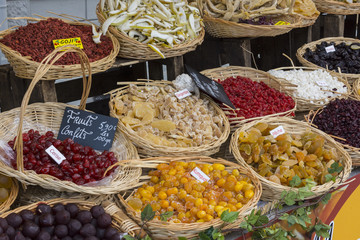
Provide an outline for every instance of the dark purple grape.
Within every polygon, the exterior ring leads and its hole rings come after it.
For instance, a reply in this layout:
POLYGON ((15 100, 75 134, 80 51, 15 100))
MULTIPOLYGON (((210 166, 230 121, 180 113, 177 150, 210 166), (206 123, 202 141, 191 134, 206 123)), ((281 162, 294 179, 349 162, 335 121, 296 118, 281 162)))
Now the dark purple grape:
POLYGON ((34 219, 34 213, 32 211, 25 209, 23 210, 18 214, 22 217, 22 218, 24 222, 27 221, 33 221, 34 219))
POLYGON ((46 214, 42 214, 39 219, 39 225, 43 227, 46 227, 54 225, 55 220, 54 216, 50 213, 44 213, 46 214))
POLYGON ((56 213, 55 218, 55 220, 57 224, 66 224, 70 221, 71 217, 69 212, 65 210, 61 210, 60 212, 60 210, 56 213))
POLYGON ((83 240, 98 240, 100 239, 95 236, 90 236, 88 237, 87 237, 83 240))
POLYGON ((92 215, 89 211, 85 210, 80 210, 82 211, 78 211, 80 212, 78 213, 76 218, 83 224, 90 223, 92 219, 92 215))
POLYGON ((55 214, 58 212, 66 210, 65 209, 65 207, 62 203, 59 203, 55 204, 52 208, 52 212, 55 214))
POLYGON ((97 228, 96 236, 100 239, 103 239, 105 235, 105 231, 107 230, 101 228, 97 228))
POLYGON ((17 231, 15 234, 14 240, 25 240, 25 238, 21 231, 17 231))
POLYGON ((77 205, 73 203, 70 203, 66 205, 65 208, 70 214, 72 218, 75 218, 77 215, 79 211, 79 209, 77 205))
POLYGON ((50 240, 51 238, 51 236, 49 232, 43 230, 42 229, 36 238, 36 240, 50 240))
POLYGON ((92 224, 88 223, 84 225, 80 230, 80 234, 84 237, 94 236, 96 233, 96 229, 92 224))
POLYGON ((0 236, 3 232, 4 234, 4 231, 2 227, 0 225, 0 236))
POLYGON ((73 238, 73 240, 83 240, 84 239, 81 235, 77 234, 79 235, 75 235, 73 238))
POLYGON ((4 233, 0 235, 0 240, 10 240, 10 238, 6 235, 8 234, 4 233))
POLYGON ((1 218, 0 219, 0 227, 4 230, 6 230, 8 226, 8 224, 6 220, 7 219, 1 218))
POLYGON ((68 235, 68 229, 66 225, 57 225, 55 228, 54 233, 58 238, 62 238, 68 235))
POLYGON ((22 231, 25 237, 26 236, 32 238, 33 238, 39 234, 40 230, 39 226, 35 224, 36 223, 30 221, 26 221, 23 225, 23 229, 22 231))
POLYGON ((110 215, 106 213, 105 213, 101 215, 97 218, 97 223, 100 228, 106 228, 110 226, 112 221, 112 219, 110 215))
POLYGON ((103 207, 99 205, 95 205, 97 206, 93 206, 90 210, 91 213, 94 218, 98 218, 101 215, 105 213, 105 211, 103 207))
POLYGON ((68 236, 65 237, 60 240, 72 240, 72 237, 68 236))
POLYGON ((38 205, 36 209, 36 213, 39 214, 51 213, 51 207, 49 205, 42 203, 38 205))
POLYGON ((108 239, 112 237, 114 234, 118 233, 118 232, 115 228, 111 227, 108 227, 105 231, 104 238, 108 239))
POLYGON ((16 213, 12 213, 10 214, 6 217, 6 219, 7 223, 11 226, 15 228, 18 228, 21 224, 23 221, 20 215, 16 213))
POLYGON ((78 234, 82 226, 82 225, 80 221, 76 219, 71 219, 67 226, 68 226, 69 234, 70 236, 74 236, 74 235, 78 234))
POLYGON ((51 237, 54 233, 54 231, 55 227, 53 226, 49 226, 47 227, 43 227, 42 226, 41 231, 44 231, 50 234, 51 237))
POLYGON ((16 232, 14 228, 13 227, 9 225, 5 233, 7 233, 5 234, 11 238, 13 238, 14 237, 16 232))

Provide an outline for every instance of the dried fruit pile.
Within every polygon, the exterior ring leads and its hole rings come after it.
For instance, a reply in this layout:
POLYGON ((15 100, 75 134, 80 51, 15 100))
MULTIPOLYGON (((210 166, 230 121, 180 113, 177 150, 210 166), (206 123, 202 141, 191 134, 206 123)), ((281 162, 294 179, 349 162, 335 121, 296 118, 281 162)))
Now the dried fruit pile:
POLYGON ((340 67, 342 73, 360 74, 360 44, 354 43, 356 44, 348 44, 344 42, 339 44, 335 44, 334 42, 321 42, 321 44, 317 44, 315 50, 313 51, 308 48, 303 56, 305 59, 321 67, 338 72, 340 67), (327 53, 325 48, 334 45, 335 51, 327 53))
POLYGON ((72 203, 64 205, 60 203, 56 204, 52 207, 46 204, 42 203, 37 206, 35 212, 28 210, 23 210, 19 213, 11 213, 5 218, 0 218, 1 239, 36 239, 40 240, 61 239, 67 240, 74 239, 91 239, 118 240, 122 239, 125 234, 120 232, 111 226, 112 219, 111 216, 104 211, 103 207, 99 206, 95 206, 89 210, 80 210, 76 204, 72 203))
POLYGON ((128 200, 128 204, 139 213, 147 204, 151 204, 153 209, 158 215, 167 211, 173 211, 174 215, 169 220, 170 222, 181 223, 207 222, 220 217, 223 211, 227 210, 232 211, 237 211, 253 198, 254 194, 254 187, 248 177, 241 175, 236 168, 231 172, 225 169, 224 165, 219 163, 211 164, 198 164, 194 162, 172 162, 169 164, 159 164, 156 170, 150 171, 151 180, 136 191, 128 200), (190 174, 197 167, 211 179, 201 183, 190 174))
POLYGON ((9 177, 2 175, 0 175, 0 204, 4 202, 8 199, 12 185, 11 177, 10 179, 9 177))
MULTIPOLYGON (((354 147, 360 148, 360 101, 348 99, 336 99, 325 106, 323 110, 316 115, 313 122, 319 129, 329 134, 346 139, 346 141, 343 141, 336 138, 334 139, 340 142, 354 147)), ((312 118, 312 116, 309 117, 312 118)))
MULTIPOLYGON (((111 39, 105 36, 101 36, 101 43, 97 44, 93 41, 92 26, 71 25, 59 19, 49 18, 49 19, 40 21, 35 23, 30 23, 26 26, 20 27, 15 31, 5 36, 0 42, 18 52, 23 56, 30 56, 32 61, 40 62, 49 54, 54 50, 53 40, 80 37, 84 48, 83 50, 88 57, 90 62, 93 62, 102 59, 110 54, 113 48, 111 39)), ((56 65, 65 65, 80 64, 80 59, 76 53, 67 53, 54 64, 56 65)))
POLYGON ((233 104, 237 108, 236 112, 238 117, 245 117, 246 119, 251 118, 289 111, 295 107, 295 102, 291 97, 284 94, 275 89, 272 88, 262 82, 255 82, 248 78, 238 76, 236 77, 230 77, 222 81, 218 80, 223 86, 226 93, 233 104))
POLYGON ((115 99, 115 108, 117 116, 126 127, 136 132, 140 137, 145 139, 156 145, 175 147, 190 147, 199 146, 210 143, 218 139, 222 135, 223 125, 223 120, 217 113, 207 100, 200 99, 195 96, 190 96, 180 100, 175 95, 176 89, 169 85, 165 87, 150 86, 148 87, 140 87, 131 84, 129 87, 129 94, 125 95, 121 98, 115 99))
MULTIPOLYGON (((33 170, 38 174, 49 174, 61 180, 71 181, 79 185, 87 183, 101 180, 107 168, 118 161, 113 152, 105 151, 98 155, 95 150, 90 147, 81 145, 76 143, 71 139, 66 139, 63 141, 55 139, 53 132, 49 131, 44 135, 40 135, 39 132, 31 129, 27 133, 23 133, 23 154, 24 168, 28 170, 33 170), (67 158, 59 166, 44 150, 52 145, 57 149, 67 158)), ((16 138, 13 140, 8 142, 9 146, 13 149, 16 138)), ((11 163, 14 168, 16 168, 16 157, 11 163)), ((113 169, 107 173, 107 176, 111 174, 114 170, 113 169)))
POLYGON ((282 185, 289 186, 289 182, 296 175, 300 177, 303 181, 302 187, 305 183, 304 179, 311 179, 318 184, 322 184, 326 182, 325 175, 329 174, 328 170, 334 162, 339 162, 339 158, 336 149, 324 146, 325 140, 321 135, 308 131, 300 135, 287 133, 280 135, 275 138, 269 132, 279 126, 276 126, 261 122, 248 130, 240 132, 239 139, 239 148, 241 155, 247 163, 251 165, 255 171, 269 180, 282 185))

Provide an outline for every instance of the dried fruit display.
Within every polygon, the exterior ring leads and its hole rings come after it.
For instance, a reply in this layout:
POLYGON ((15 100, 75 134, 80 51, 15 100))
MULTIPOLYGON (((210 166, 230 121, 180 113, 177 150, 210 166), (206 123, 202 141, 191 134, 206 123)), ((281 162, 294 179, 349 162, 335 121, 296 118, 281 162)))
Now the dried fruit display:
POLYGON ((248 78, 238 76, 236 77, 230 77, 222 81, 218 80, 223 86, 226 93, 231 101, 237 109, 236 113, 238 117, 244 117, 245 119, 269 115, 272 114, 285 112, 290 110, 295 107, 295 102, 291 97, 284 94, 275 89, 272 88, 262 82, 255 82, 248 78))
POLYGON ((111 225, 112 221, 112 217, 107 213, 105 211, 103 207, 98 205, 94 206, 89 210, 81 210, 78 205, 74 203, 69 203, 65 205, 58 203, 53 206, 52 207, 44 203, 40 203, 34 211, 26 209, 23 210, 18 213, 14 212, 11 213, 4 218, 0 218, 0 226, 3 233, 0 235, 1 239, 86 239, 97 239, 112 240, 114 239, 121 240, 125 234, 120 232, 111 225))
MULTIPOLYGON (((24 168, 28 170, 32 170, 39 174, 48 174, 62 180, 71 181, 79 185, 92 182, 98 181, 104 178, 104 174, 107 168, 118 161, 114 153, 108 151, 104 151, 100 154, 90 147, 81 145, 76 143, 71 139, 66 139, 62 141, 54 138, 54 132, 49 131, 44 135, 40 135, 40 133, 31 129, 27 133, 23 133, 23 140, 24 144, 23 148, 24 162, 24 168), (57 149, 65 156, 66 160, 62 161, 60 165, 55 162, 44 150, 52 145, 57 149)), ((16 136, 13 141, 8 142, 9 146, 13 149, 16 136)), ((16 169, 16 157, 11 162, 12 166, 16 169)), ((114 168, 106 174, 109 176, 114 170, 114 168)))
MULTIPOLYGON (((90 62, 93 62, 102 59, 110 54, 113 48, 113 45, 111 39, 105 36, 101 36, 101 43, 97 44, 93 41, 93 34, 91 26, 75 25, 71 25, 59 19, 51 18, 34 23, 30 23, 26 26, 20 27, 15 31, 5 36, 4 38, 0 39, 0 42, 18 52, 23 56, 28 56, 32 61, 40 62, 54 50, 53 40, 80 37, 84 48, 83 50, 88 57, 90 62)), ((80 59, 76 53, 67 53, 54 64, 57 65, 65 65, 80 64, 80 59)))
POLYGON ((174 161, 169 164, 163 163, 159 164, 156 170, 149 171, 150 181, 139 188, 136 191, 127 201, 132 208, 139 212, 149 203, 158 215, 168 211, 174 211, 173 216, 167 220, 176 223, 184 223, 207 222, 220 217, 222 213, 227 210, 232 211, 237 211, 253 198, 254 194, 254 186, 249 178, 240 174, 238 170, 227 171, 224 165, 219 163, 209 164, 198 164, 194 162, 186 162, 174 161), (190 173, 197 167, 211 179, 202 183, 194 178, 190 173))
POLYGON ((248 130, 240 132, 238 141, 238 145, 241 155, 244 159, 257 173, 271 181, 282 185, 289 186, 289 182, 296 175, 304 182, 299 186, 304 186, 306 178, 314 181, 318 184, 323 184, 326 182, 325 175, 329 174, 328 170, 333 163, 337 162, 341 165, 336 149, 325 146, 325 138, 315 133, 308 131, 302 134, 293 134, 285 133, 274 138, 270 131, 278 127, 277 125, 270 125, 262 121, 248 130))
POLYGON ((129 129, 135 131, 138 136, 149 141, 154 144, 163 146, 174 147, 193 147, 208 144, 220 138, 224 127, 222 118, 218 115, 214 108, 207 99, 202 99, 193 95, 179 100, 175 95, 176 89, 169 85, 164 87, 156 86, 139 87, 132 84, 129 87, 129 94, 124 95, 120 98, 115 98, 114 105, 117 116, 124 125, 129 129))
POLYGON ((4 202, 8 199, 11 189, 12 185, 12 181, 11 178, 0 174, 0 204, 4 202))

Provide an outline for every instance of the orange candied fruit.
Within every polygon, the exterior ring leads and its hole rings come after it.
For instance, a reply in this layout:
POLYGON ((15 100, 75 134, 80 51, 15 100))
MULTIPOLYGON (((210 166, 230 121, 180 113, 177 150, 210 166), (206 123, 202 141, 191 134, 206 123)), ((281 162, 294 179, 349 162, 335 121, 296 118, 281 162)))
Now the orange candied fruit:
POLYGON ((149 171, 150 181, 145 184, 136 190, 132 197, 128 199, 128 204, 139 213, 149 203, 156 213, 157 219, 160 214, 169 211, 174 211, 173 216, 168 219, 169 222, 176 223, 184 223, 207 222, 220 217, 223 212, 227 210, 232 211, 237 211, 241 208, 255 196, 254 187, 249 178, 241 174, 238 169, 226 169, 225 165, 220 163, 208 164, 200 164, 193 162, 178 162, 174 161, 169 164, 163 163, 159 164, 155 170, 149 171), (202 183, 194 178, 191 174, 192 170, 197 167, 202 170, 211 180, 202 183))

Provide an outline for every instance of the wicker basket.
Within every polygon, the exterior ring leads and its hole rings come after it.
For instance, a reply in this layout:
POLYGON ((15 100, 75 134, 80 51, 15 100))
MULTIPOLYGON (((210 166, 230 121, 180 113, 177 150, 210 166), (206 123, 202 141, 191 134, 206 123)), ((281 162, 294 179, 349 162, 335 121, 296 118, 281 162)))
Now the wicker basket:
POLYGON ((357 100, 360 100, 360 79, 359 79, 355 81, 353 85, 353 94, 357 100))
MULTIPOLYGON (((173 161, 179 161, 214 164, 220 163, 226 166, 226 170, 230 171, 234 169, 238 169, 240 173, 249 177, 255 187, 254 191, 255 193, 254 197, 239 210, 239 217, 234 223, 227 225, 225 224, 223 229, 227 229, 237 227, 243 220, 245 216, 249 214, 254 207, 256 207, 261 195, 261 185, 259 180, 248 169, 240 167, 239 165, 222 159, 215 159, 208 157, 183 157, 173 158, 161 157, 159 158, 151 158, 131 161, 133 160, 124 161, 124 163, 133 166, 151 169, 156 169, 156 166, 161 163, 169 163, 173 161)), ((176 223, 164 222, 155 219, 149 222, 145 225, 146 229, 150 234, 153 239, 178 239, 178 237, 185 237, 189 239, 197 237, 198 233, 207 229, 212 226, 215 228, 220 227, 224 222, 218 218, 209 222, 199 223, 176 223)), ((135 211, 126 201, 122 195, 118 195, 121 204, 124 206, 127 213, 136 223, 141 224, 140 214, 135 211)), ((142 184, 146 183, 151 178, 148 176, 142 176, 143 181, 142 184)))
POLYGON ((17 180, 13 179, 11 179, 12 183, 12 185, 10 189, 8 198, 2 203, 0 205, 0 213, 2 213, 10 209, 11 206, 15 201, 18 195, 19 191, 19 185, 17 180))
MULTIPOLYGON (((351 38, 335 37, 329 37, 331 38, 326 38, 320 39, 316 41, 311 42, 304 45, 298 49, 296 55, 300 63, 305 66, 315 68, 323 68, 307 60, 303 57, 305 53, 307 48, 308 48, 313 51, 317 48, 316 45, 319 44, 324 41, 327 42, 334 42, 335 44, 339 44, 343 42, 350 43, 356 43, 360 44, 360 40, 351 38)), ((333 71, 332 72, 339 78, 345 78, 345 80, 347 80, 349 84, 353 84, 356 80, 360 78, 360 74, 340 73, 333 71)))
MULTIPOLYGON (((20 53, 1 43, 0 44, 0 48, 8 60, 14 71, 16 76, 27 79, 32 79, 34 75, 41 63, 30 60, 28 56, 22 56, 20 53)), ((60 79, 77 77, 82 76, 82 70, 80 64, 75 64, 71 65, 53 65, 43 77, 43 80, 53 80, 60 79)), ((107 35, 111 40, 113 45, 113 49, 109 55, 102 59, 91 63, 90 64, 93 73, 103 72, 111 68, 115 61, 117 55, 120 49, 120 46, 117 40, 109 32, 107 35)), ((15 31, 14 28, 18 28, 19 26, 14 27, 0 32, 0 39, 9 34, 15 31)), ((60 19, 72 25, 83 25, 90 26, 92 25, 82 22, 60 19)), ((37 22, 48 18, 42 18, 22 17, 17 19, 23 19, 27 20, 31 22, 37 22)))
MULTIPOLYGON (((332 72, 328 71, 330 75, 337 78, 338 80, 346 85, 347 89, 347 94, 341 94, 340 96, 326 99, 322 99, 310 100, 299 97, 295 97, 294 94, 290 93, 294 99, 295 99, 297 104, 296 109, 296 111, 308 111, 316 109, 323 106, 329 101, 336 98, 348 98, 351 94, 351 87, 346 80, 337 76, 332 72)), ((280 67, 282 68, 277 68, 272 70, 281 70, 286 71, 297 70, 310 71, 314 71, 318 69, 316 68, 304 67, 280 67)), ((280 83, 288 83, 292 84, 290 82, 283 78, 279 78, 274 76, 280 83)))
MULTIPOLYGON (((338 143, 340 145, 347 151, 351 158, 352 164, 354 166, 360 166, 360 148, 357 148, 346 144, 338 143)), ((316 117, 316 115, 321 113, 323 108, 322 107, 315 111, 310 111, 309 114, 304 116, 305 117, 305 121, 310 125, 315 128, 317 128, 317 126, 313 124, 313 122, 316 117)), ((335 139, 339 139, 338 138, 337 136, 329 135, 335 139)))
MULTIPOLYGON (((222 135, 217 140, 212 142, 209 144, 203 145, 196 147, 170 147, 159 145, 154 144, 145 139, 140 137, 136 132, 129 129, 120 121, 119 122, 118 127, 132 142, 136 147, 139 153, 142 157, 170 156, 196 156, 200 155, 209 156, 218 152, 222 143, 224 143, 228 137, 230 133, 230 125, 228 120, 224 113, 217 105, 213 100, 206 96, 202 96, 208 99, 210 103, 214 108, 223 121, 222 135)), ((110 112, 111 117, 117 117, 115 107, 115 99, 122 98, 129 93, 129 86, 127 86, 122 88, 116 89, 110 92, 111 95, 109 104, 110 112)), ((172 85, 171 81, 140 81, 136 82, 131 82, 139 87, 145 88, 147 86, 155 86, 164 87, 168 85, 172 85)))
POLYGON ((236 159, 240 164, 241 166, 246 167, 251 169, 251 172, 259 178, 262 184, 263 188, 263 194, 261 197, 262 200, 268 201, 279 200, 283 191, 289 191, 291 187, 281 185, 268 180, 264 177, 259 174, 250 166, 246 162, 241 155, 238 147, 238 143, 239 135, 241 131, 245 131, 249 129, 255 125, 260 122, 265 122, 271 124, 280 125, 284 127, 285 131, 294 134, 302 134, 308 129, 315 133, 320 135, 325 138, 325 144, 336 149, 341 157, 341 159, 344 169, 341 174, 337 177, 335 182, 331 181, 324 184, 316 186, 312 188, 313 196, 309 197, 310 198, 322 195, 331 189, 338 186, 348 178, 351 171, 351 160, 349 154, 336 142, 329 136, 323 132, 315 128, 310 127, 307 123, 299 121, 284 117, 275 117, 273 118, 265 118, 262 120, 252 122, 247 124, 236 130, 232 136, 230 148, 236 159))
MULTIPOLYGON (((126 215, 123 211, 114 204, 108 201, 106 201, 101 204, 104 208, 105 212, 111 215, 112 219, 112 226, 119 231, 126 233, 134 237, 140 229, 140 227, 130 219, 126 215)), ((58 203, 64 204, 65 205, 71 203, 77 204, 80 210, 90 210, 94 206, 100 204, 96 202, 87 201, 79 199, 69 199, 57 198, 52 200, 43 201, 20 207, 10 211, 4 213, 0 215, 1 218, 5 218, 7 216, 12 213, 19 213, 23 210, 27 210, 34 211, 39 204, 44 203, 52 206, 58 203)))
POLYGON ((347 3, 334 0, 313 0, 316 5, 317 8, 320 12, 325 13, 337 15, 351 15, 360 14, 360 3, 347 3))
MULTIPOLYGON (((120 42, 121 48, 118 55, 120 57, 134 59, 148 60, 161 59, 162 57, 157 53, 151 49, 150 49, 148 45, 140 42, 134 39, 123 33, 114 27, 110 25, 109 30, 116 38, 120 42)), ((183 55, 187 53, 195 50, 197 46, 203 42, 205 34, 205 30, 203 28, 196 38, 186 42, 182 44, 176 45, 172 48, 167 48, 160 46, 156 47, 164 54, 165 58, 169 58, 183 55)), ((102 25, 106 20, 100 9, 99 3, 96 9, 96 13, 99 21, 102 25)))
MULTIPOLYGON (((281 92, 291 95, 294 90, 296 86, 292 84, 288 83, 280 83, 276 78, 265 72, 251 68, 246 67, 234 66, 230 66, 226 67, 223 67, 206 70, 200 72, 211 79, 223 81, 230 77, 235 77, 240 76, 245 77, 257 82, 263 82, 269 86, 281 92)), ((230 108, 226 106, 222 106, 222 108, 229 120, 230 124, 231 132, 233 132, 244 124, 251 121, 261 119, 264 117, 260 117, 245 119, 242 117, 238 117, 236 113, 230 108)), ((273 114, 268 116, 290 116, 294 114, 296 107, 296 103, 294 108, 288 111, 280 113, 273 114)))
MULTIPOLYGON (((86 66, 87 70, 83 69, 84 77, 84 84, 83 93, 79 109, 85 109, 86 100, 90 92, 91 80, 91 69, 85 53, 78 48, 71 47, 71 45, 67 45, 57 49, 45 58, 43 62, 39 67, 23 99, 21 108, 16 108, 0 114, 1 121, 0 126, 0 136, 3 141, 11 141, 16 135, 17 137, 15 144, 17 155, 17 162, 18 170, 12 168, 2 162, 0 164, 0 172, 6 175, 17 179, 24 184, 39 185, 44 188, 60 191, 78 192, 97 195, 102 194, 114 194, 126 189, 132 188, 138 181, 141 174, 141 169, 135 168, 122 168, 117 170, 114 174, 109 184, 105 186, 81 186, 69 181, 62 181, 52 176, 44 174, 37 174, 33 171, 24 170, 23 161, 23 149, 22 132, 30 129, 35 128, 42 133, 51 130, 57 133, 60 127, 64 111, 67 106, 74 107, 63 103, 35 103, 27 106, 31 94, 35 85, 52 65, 55 62, 64 54, 71 51, 78 53, 81 59, 82 67, 86 66), (89 75, 88 80, 85 74, 89 75), (62 52, 66 48, 68 49, 62 52)), ((126 159, 131 159, 138 158, 137 152, 134 146, 118 131, 115 134, 113 146, 110 150, 114 152, 117 157, 124 152, 121 156, 126 159)))

